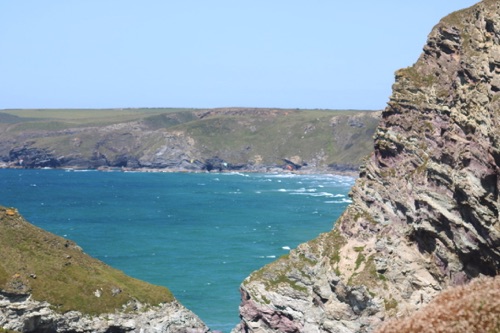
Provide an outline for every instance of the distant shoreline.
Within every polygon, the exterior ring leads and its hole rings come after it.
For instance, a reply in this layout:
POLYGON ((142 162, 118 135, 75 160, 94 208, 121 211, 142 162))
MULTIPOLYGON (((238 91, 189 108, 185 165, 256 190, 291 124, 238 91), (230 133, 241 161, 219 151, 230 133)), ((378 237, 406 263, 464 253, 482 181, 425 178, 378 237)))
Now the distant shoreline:
POLYGON ((278 167, 263 167, 248 169, 238 169, 216 170, 194 170, 175 168, 127 168, 107 167, 91 168, 69 167, 64 167, 54 168, 50 167, 34 168, 30 168, 8 165, 0 163, 0 169, 37 170, 63 170, 71 172, 76 171, 121 172, 131 172, 154 173, 251 173, 274 174, 285 174, 308 175, 333 175, 346 176, 356 178, 359 176, 359 171, 347 170, 307 168, 295 170, 289 170, 278 167))

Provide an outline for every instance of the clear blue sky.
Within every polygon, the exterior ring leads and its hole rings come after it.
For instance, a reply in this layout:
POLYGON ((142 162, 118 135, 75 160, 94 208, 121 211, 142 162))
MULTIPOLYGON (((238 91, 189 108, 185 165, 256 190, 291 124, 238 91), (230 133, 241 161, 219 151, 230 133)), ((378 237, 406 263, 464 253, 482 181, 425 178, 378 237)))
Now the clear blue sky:
POLYGON ((217 107, 236 106, 259 107, 381 109, 387 104, 396 70, 413 64, 420 54, 428 34, 440 18, 453 11, 473 5, 477 0, 381 0, 377 1, 291 0, 134 0, 0 0, 0 108, 96 108, 119 107, 217 107))

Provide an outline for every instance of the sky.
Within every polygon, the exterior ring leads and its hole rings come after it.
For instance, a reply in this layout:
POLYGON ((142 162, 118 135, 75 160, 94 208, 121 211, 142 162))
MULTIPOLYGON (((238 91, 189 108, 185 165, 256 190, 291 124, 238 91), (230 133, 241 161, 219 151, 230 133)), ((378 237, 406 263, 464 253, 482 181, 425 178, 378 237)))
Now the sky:
POLYGON ((231 107, 311 108, 328 109, 383 109, 388 101, 396 70, 413 64, 419 56, 432 28, 444 15, 475 4, 477 0, 378 0, 339 1, 329 0, 175 0, 0 0, 0 109, 19 108, 87 108, 188 107, 198 108, 231 107))

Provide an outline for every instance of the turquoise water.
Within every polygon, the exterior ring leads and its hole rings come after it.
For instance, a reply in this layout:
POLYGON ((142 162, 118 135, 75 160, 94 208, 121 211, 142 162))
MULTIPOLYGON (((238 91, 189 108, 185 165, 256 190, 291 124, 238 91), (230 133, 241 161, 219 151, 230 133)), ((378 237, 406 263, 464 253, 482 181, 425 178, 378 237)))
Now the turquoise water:
POLYGON ((284 254, 301 243, 331 229, 333 223, 343 211, 349 202, 347 194, 354 181, 351 177, 323 175, 218 174, 87 172, 69 172, 62 170, 0 170, 0 205, 17 207, 28 221, 51 232, 76 241, 87 253, 132 276, 152 283, 169 287, 179 301, 193 311, 213 329, 228 332, 238 323, 239 285, 250 273, 284 254))

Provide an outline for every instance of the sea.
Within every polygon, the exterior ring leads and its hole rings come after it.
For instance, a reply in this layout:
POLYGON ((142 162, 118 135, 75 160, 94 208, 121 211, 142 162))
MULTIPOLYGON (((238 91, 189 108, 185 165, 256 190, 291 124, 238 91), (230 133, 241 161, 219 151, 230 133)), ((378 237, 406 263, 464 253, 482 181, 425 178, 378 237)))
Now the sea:
POLYGON ((251 273, 290 251, 301 243, 331 229, 335 221, 350 202, 348 193, 354 182, 354 177, 334 175, 261 174, 247 173, 162 173, 140 172, 105 172, 86 170, 40 170, 0 169, 0 205, 15 208, 31 223, 53 233, 77 242, 86 253, 134 277, 159 285, 167 286, 181 303, 198 315, 211 329, 229 333, 239 321, 238 308, 240 302, 239 285, 251 273))

